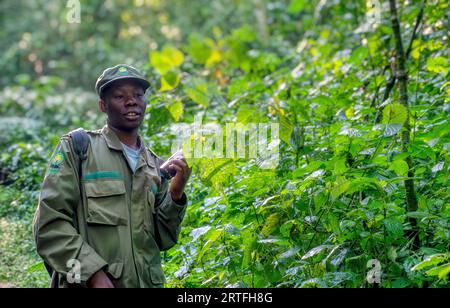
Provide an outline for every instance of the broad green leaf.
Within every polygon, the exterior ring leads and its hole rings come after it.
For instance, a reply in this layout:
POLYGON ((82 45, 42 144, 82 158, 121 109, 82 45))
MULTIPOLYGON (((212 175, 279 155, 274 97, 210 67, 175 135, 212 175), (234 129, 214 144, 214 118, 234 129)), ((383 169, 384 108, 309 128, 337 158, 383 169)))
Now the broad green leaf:
POLYGON ((393 170, 397 175, 402 176, 407 176, 407 173, 409 169, 408 164, 403 160, 396 160, 392 162, 389 167, 389 170, 393 170))
POLYGON ((340 175, 346 172, 348 169, 346 165, 345 159, 341 159, 337 161, 336 161, 334 165, 334 174, 336 175, 340 175))
POLYGON ((263 244, 275 244, 285 246, 287 245, 288 247, 290 244, 290 242, 286 240, 279 238, 269 238, 267 239, 261 239, 257 241, 258 243, 263 244))
POLYGON ((222 233, 222 230, 213 230, 209 235, 208 237, 207 235, 208 240, 201 250, 198 254, 197 257, 197 261, 199 262, 207 251, 209 251, 210 248, 213 243, 219 238, 222 233))
POLYGON ((177 87, 180 81, 180 74, 174 71, 171 71, 161 77, 161 87, 159 90, 160 92, 169 91, 177 87))
POLYGON ((382 132, 383 136, 385 137, 389 137, 395 135, 402 129, 403 125, 404 124, 378 124, 373 127, 373 130, 382 132))
POLYGON ((149 112, 150 116, 148 121, 147 122, 149 129, 150 132, 153 133, 152 130, 157 129, 162 126, 166 125, 170 120, 171 115, 168 109, 163 105, 158 105, 160 106, 153 106, 151 107, 149 112))
MULTIPOLYGON (((394 237, 401 237, 403 234, 403 224, 394 218, 388 218, 384 220, 384 224, 386 228, 387 232, 389 232, 390 235, 394 237)), ((382 219, 382 217, 379 218, 382 219)))
POLYGON ((363 46, 354 50, 350 58, 350 61, 355 65, 361 65, 361 64, 368 56, 368 48, 364 46, 363 46))
POLYGON ((403 127, 402 124, 386 124, 385 129, 383 134, 385 137, 389 137, 397 134, 402 128, 403 127))
POLYGON ((288 144, 290 144, 291 139, 291 135, 293 131, 293 126, 287 117, 281 115, 279 116, 280 122, 280 128, 279 135, 281 140, 288 144))
POLYGON ((211 94, 212 89, 210 89, 209 84, 205 81, 201 79, 193 79, 190 83, 186 85, 185 90, 188 96, 195 102, 200 105, 204 107, 208 107, 210 102, 212 93, 211 94))
POLYGON ((295 223, 295 220, 291 220, 283 224, 280 228, 280 232, 282 236, 286 237, 290 237, 290 234, 293 227, 295 223))
POLYGON ((344 177, 339 177, 334 183, 332 187, 331 194, 333 200, 334 200, 344 193, 350 188, 350 184, 351 182, 344 177))
POLYGON ((449 275, 450 271, 450 263, 446 263, 448 264, 441 265, 427 271, 426 274, 430 276, 438 276, 439 279, 443 279, 447 277, 449 275))
POLYGON ((171 46, 166 46, 162 51, 163 56, 169 61, 170 61, 172 67, 179 67, 184 61, 184 56, 182 52, 175 48, 171 46))
POLYGON ((45 267, 44 262, 39 262, 33 265, 28 268, 28 273, 33 273, 37 271, 45 270, 45 267))
POLYGON ((280 215, 277 213, 273 213, 275 214, 271 214, 265 221, 264 227, 262 228, 261 233, 263 236, 267 236, 271 234, 276 230, 278 229, 279 222, 280 220, 280 215))
POLYGON ((174 120, 178 122, 182 116, 183 114, 183 103, 180 101, 176 101, 167 105, 167 108, 174 119, 174 120))
POLYGON ((194 62, 194 63, 205 64, 210 57, 211 53, 212 53, 211 44, 211 40, 209 39, 203 38, 199 35, 198 34, 194 34, 189 37, 189 44, 187 48, 186 49, 194 62))
POLYGON ((183 53, 174 47, 170 46, 165 46, 162 51, 152 51, 150 54, 150 61, 153 67, 157 69, 160 74, 164 75, 172 69, 179 67, 184 61, 184 57, 183 53))
POLYGON ((427 256, 425 259, 425 260, 419 263, 412 268, 413 271, 420 270, 430 266, 436 265, 450 258, 450 256, 447 254, 433 254, 435 255, 427 256))
POLYGON ((213 66, 218 63, 219 63, 223 60, 223 56, 220 50, 214 49, 211 53, 209 57, 206 62, 206 66, 209 67, 209 66, 213 66))
POLYGON ((299 251, 299 248, 297 247, 293 247, 295 248, 292 248, 286 251, 279 256, 279 258, 283 259, 286 258, 290 258, 296 256, 299 251))
POLYGON ((439 57, 429 58, 427 60, 426 67, 428 71, 436 73, 442 73, 445 75, 447 75, 449 68, 448 59, 444 57, 438 56, 439 57))
POLYGON ((305 8, 306 0, 291 0, 290 4, 288 8, 288 12, 291 13, 297 13, 301 11, 305 8))
POLYGON ((335 247, 334 245, 322 245, 315 247, 308 251, 302 258, 302 260, 304 260, 312 257, 326 250, 327 250, 331 249, 335 247))
POLYGON ((240 123, 244 124, 251 123, 257 123, 259 118, 260 118, 259 112, 260 112, 258 107, 246 104, 242 104, 239 108, 236 114, 237 122, 240 123))
POLYGON ((199 237, 207 233, 211 228, 211 226, 203 226, 205 227, 200 227, 192 230, 190 234, 191 238, 192 236, 192 241, 197 241, 199 237))
POLYGON ((402 124, 406 121, 407 117, 407 112, 406 107, 400 104, 396 103, 394 104, 390 104, 384 107, 383 112, 383 123, 386 124, 402 124))

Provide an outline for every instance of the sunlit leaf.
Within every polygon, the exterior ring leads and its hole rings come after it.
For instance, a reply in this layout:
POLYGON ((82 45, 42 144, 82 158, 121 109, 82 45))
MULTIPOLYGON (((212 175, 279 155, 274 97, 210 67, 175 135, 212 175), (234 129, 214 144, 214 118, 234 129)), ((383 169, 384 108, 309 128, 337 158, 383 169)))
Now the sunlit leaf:
POLYGON ((406 121, 407 115, 407 111, 405 107, 403 105, 399 104, 388 104, 383 110, 383 123, 388 124, 402 124, 406 121))
POLYGON ((406 176, 409 169, 408 164, 403 160, 396 160, 392 162, 389 167, 389 170, 393 170, 397 175, 402 176, 406 176))
POLYGON ((174 119, 175 121, 179 121, 183 114, 183 105, 181 101, 176 101, 167 105, 167 108, 174 119))

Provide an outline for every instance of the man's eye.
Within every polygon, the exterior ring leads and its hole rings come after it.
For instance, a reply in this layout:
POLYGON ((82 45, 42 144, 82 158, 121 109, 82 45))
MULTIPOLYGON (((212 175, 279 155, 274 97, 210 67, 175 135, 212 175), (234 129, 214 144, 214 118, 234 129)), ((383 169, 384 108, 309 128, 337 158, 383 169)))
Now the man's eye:
POLYGON ((115 95, 114 98, 117 99, 121 99, 124 97, 121 95, 115 95))

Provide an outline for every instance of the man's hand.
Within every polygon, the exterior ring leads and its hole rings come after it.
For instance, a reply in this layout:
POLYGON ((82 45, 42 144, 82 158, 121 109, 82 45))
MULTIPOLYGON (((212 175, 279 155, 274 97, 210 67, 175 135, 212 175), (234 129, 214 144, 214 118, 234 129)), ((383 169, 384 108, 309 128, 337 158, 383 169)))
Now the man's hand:
POLYGON ((176 171, 176 174, 172 181, 170 188, 171 197, 175 202, 180 201, 183 195, 184 188, 190 176, 192 169, 188 167, 186 160, 183 158, 181 159, 175 159, 170 161, 168 168, 176 171))
POLYGON ((104 271, 100 270, 97 272, 88 280, 87 285, 90 288, 115 288, 111 281, 104 271))

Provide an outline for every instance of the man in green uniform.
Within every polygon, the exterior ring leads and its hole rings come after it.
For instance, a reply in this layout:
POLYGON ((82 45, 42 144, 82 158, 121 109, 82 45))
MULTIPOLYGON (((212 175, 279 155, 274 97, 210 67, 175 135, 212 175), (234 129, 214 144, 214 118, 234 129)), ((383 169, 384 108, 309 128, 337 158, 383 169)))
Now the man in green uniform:
POLYGON ((160 166, 163 161, 146 148, 138 134, 139 128, 144 118, 146 106, 144 94, 150 83, 134 68, 126 65, 118 65, 104 71, 96 82, 100 110, 107 114, 107 124, 101 130, 88 131, 89 143, 86 160, 81 160, 74 149, 74 142, 69 134, 62 137, 53 154, 44 180, 34 223, 35 236, 38 253, 55 272, 52 279, 52 285, 62 287, 80 286, 95 287, 163 287, 165 280, 161 265, 160 251, 168 249, 176 244, 187 201, 184 189, 191 172, 184 159, 173 159, 166 171, 177 174, 170 180, 161 176, 160 166))

